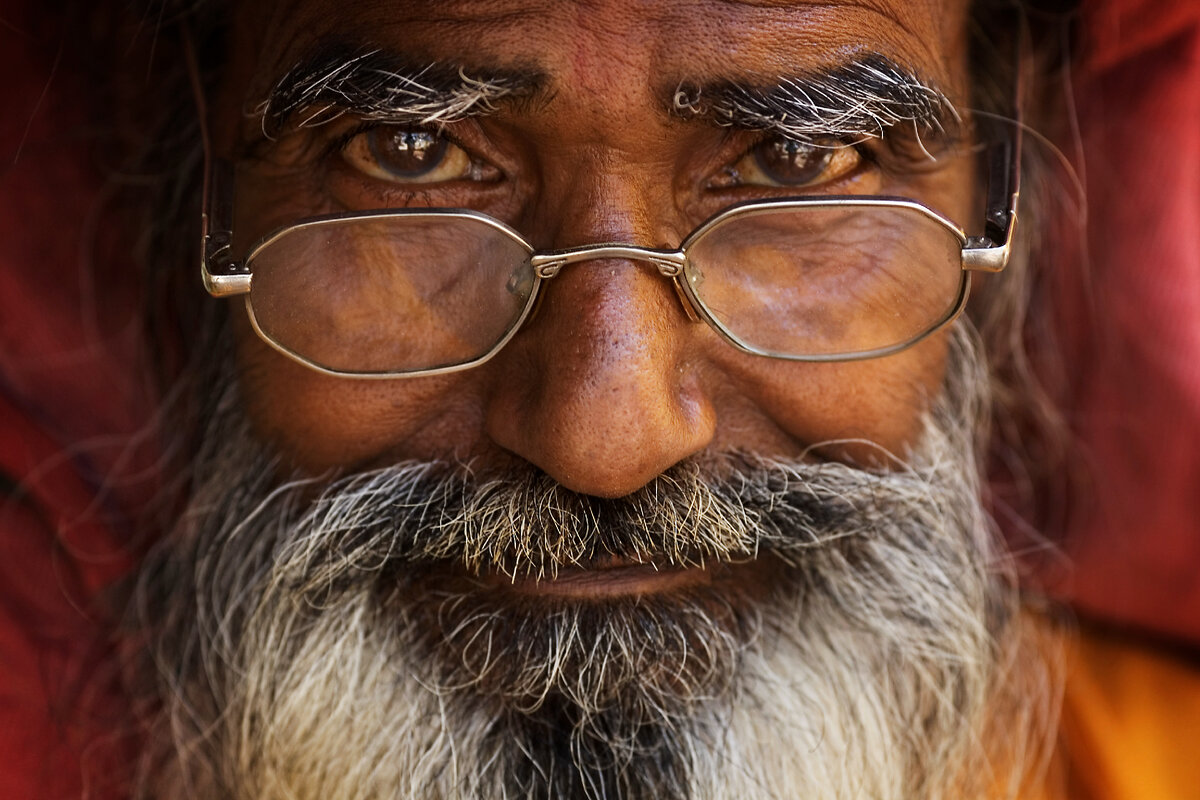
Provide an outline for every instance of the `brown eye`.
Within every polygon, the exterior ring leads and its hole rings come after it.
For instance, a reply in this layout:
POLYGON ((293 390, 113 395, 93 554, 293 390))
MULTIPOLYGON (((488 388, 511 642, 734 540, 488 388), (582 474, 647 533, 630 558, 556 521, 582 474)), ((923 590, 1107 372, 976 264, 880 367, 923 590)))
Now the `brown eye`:
POLYGON ((386 128, 376 128, 366 134, 368 149, 377 164, 390 174, 401 180, 418 178, 430 172, 440 164, 446 153, 447 141, 429 132, 386 128))
POLYGON ((718 184, 722 186, 753 185, 760 186, 802 188, 833 182, 853 172, 862 162, 863 158, 856 149, 837 142, 823 143, 809 143, 780 137, 776 137, 762 142, 747 153, 735 164, 728 168, 726 174, 718 184))
POLYGON ((344 148, 343 157, 351 166, 366 174, 379 179, 397 183, 433 183, 464 179, 472 176, 471 158, 461 149, 433 131, 387 126, 380 126, 363 132, 353 137, 344 148))
POLYGON ((834 150, 828 147, 819 147, 793 140, 775 139, 757 147, 752 153, 757 165, 764 175, 781 185, 788 186, 800 186, 805 185, 819 178, 832 158, 834 150))

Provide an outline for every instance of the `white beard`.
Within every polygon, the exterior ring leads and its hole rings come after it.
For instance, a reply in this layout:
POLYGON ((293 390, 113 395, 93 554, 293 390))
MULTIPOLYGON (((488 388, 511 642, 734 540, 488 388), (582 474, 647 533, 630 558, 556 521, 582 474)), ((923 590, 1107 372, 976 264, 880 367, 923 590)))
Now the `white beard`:
MULTIPOLYGON (((725 498, 725 523, 664 517, 624 536, 632 556, 670 554, 670 564, 743 559, 762 550, 786 565, 787 583, 762 602, 708 595, 678 598, 514 611, 462 592, 431 600, 405 581, 397 566, 450 557, 472 570, 499 536, 504 543, 503 572, 531 575, 569 565, 588 548, 563 530, 587 537, 587 513, 562 522, 571 501, 543 481, 521 493, 479 492, 433 529, 394 514, 412 506, 419 487, 435 505, 466 490, 429 482, 434 466, 406 465, 335 483, 316 501, 301 499, 309 483, 268 489, 263 461, 234 446, 208 458, 208 474, 177 530, 144 568, 139 589, 163 713, 155 719, 143 786, 151 796, 318 800, 388 798, 628 797, 633 798, 872 798, 876 800, 979 796, 978 785, 1006 782, 984 746, 985 727, 995 718, 1002 665, 1014 642, 1013 598, 980 506, 973 446, 980 377, 961 342, 947 396, 904 468, 880 474, 833 464, 752 463, 738 500, 725 498), (776 510, 810 493, 835 512, 828 527, 804 510, 776 510)), ((619 519, 640 519, 661 505, 662 493, 619 519)), ((246 442, 224 430, 215 440, 246 442)))

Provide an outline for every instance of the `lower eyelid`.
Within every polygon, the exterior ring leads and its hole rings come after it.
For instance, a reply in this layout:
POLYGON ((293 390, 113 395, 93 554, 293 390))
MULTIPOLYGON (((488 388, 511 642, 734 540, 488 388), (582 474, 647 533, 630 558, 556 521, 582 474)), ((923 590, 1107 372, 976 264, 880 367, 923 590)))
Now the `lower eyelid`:
POLYGON ((500 178, 493 180, 458 180, 439 183, 407 183, 384 180, 370 176, 339 159, 331 164, 332 169, 325 173, 320 190, 339 211, 352 212, 378 209, 416 207, 437 207, 472 208, 505 220, 513 217, 512 204, 519 198, 511 192, 505 192, 500 178))
POLYGON ((709 186, 685 205, 684 212, 693 224, 698 224, 710 216, 731 206, 744 202, 802 196, 816 199, 825 196, 867 196, 885 194, 906 194, 905 190, 891 185, 882 171, 873 167, 872 163, 865 160, 846 174, 829 181, 805 187, 796 187, 748 184, 736 184, 722 187, 709 186))

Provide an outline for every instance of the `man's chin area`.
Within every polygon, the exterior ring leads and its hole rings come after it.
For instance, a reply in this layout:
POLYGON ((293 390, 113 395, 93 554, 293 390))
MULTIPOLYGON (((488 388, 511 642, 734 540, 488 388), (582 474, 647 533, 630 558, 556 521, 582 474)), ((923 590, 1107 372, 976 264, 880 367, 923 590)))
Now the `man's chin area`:
POLYGON ((403 625, 398 638, 410 648, 400 657, 461 731, 478 731, 476 750, 499 753, 506 763, 504 781, 512 796, 682 798, 696 766, 689 761, 698 749, 692 740, 734 704, 745 660, 760 636, 766 606, 777 606, 788 585, 782 564, 772 559, 682 565, 606 557, 566 567, 513 574, 503 569, 466 570, 459 565, 432 564, 413 569, 403 587, 381 601, 380 617, 403 625))

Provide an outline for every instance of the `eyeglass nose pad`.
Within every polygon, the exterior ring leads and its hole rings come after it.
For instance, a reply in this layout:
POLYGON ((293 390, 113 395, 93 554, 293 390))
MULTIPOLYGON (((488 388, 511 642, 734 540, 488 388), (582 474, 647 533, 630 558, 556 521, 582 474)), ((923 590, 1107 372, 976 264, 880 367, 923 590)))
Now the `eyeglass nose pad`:
POLYGON ((532 291, 535 278, 535 274, 528 258, 527 259, 511 272, 505 285, 506 290, 514 296, 524 298, 532 291))
POLYGON ((536 296, 534 298, 533 305, 528 314, 523 325, 527 325, 530 323, 537 317, 541 307, 542 307, 546 293, 545 291, 541 291, 539 286, 536 296))
POLYGON ((513 270, 505 284, 505 290, 516 297, 524 299, 528 298, 531 292, 536 292, 534 299, 534 304, 525 318, 526 322, 532 321, 541 305, 544 293, 540 291, 537 275, 528 258, 513 270))
MULTIPOLYGON (((517 296, 527 296, 530 291, 539 288, 532 285, 536 278, 535 272, 526 261, 520 269, 514 271, 510 276, 506 284, 506 290, 517 296)), ((703 321, 697 312, 693 301, 682 286, 683 270, 670 278, 675 293, 689 320, 694 323, 699 323, 703 321)), ((544 301, 545 292, 537 291, 533 306, 530 310, 525 320, 527 324, 535 319, 544 301)))
POLYGON ((694 323, 698 323, 702 321, 695 309, 693 302, 683 287, 681 281, 682 272, 671 279, 674 290, 689 320, 694 323))

